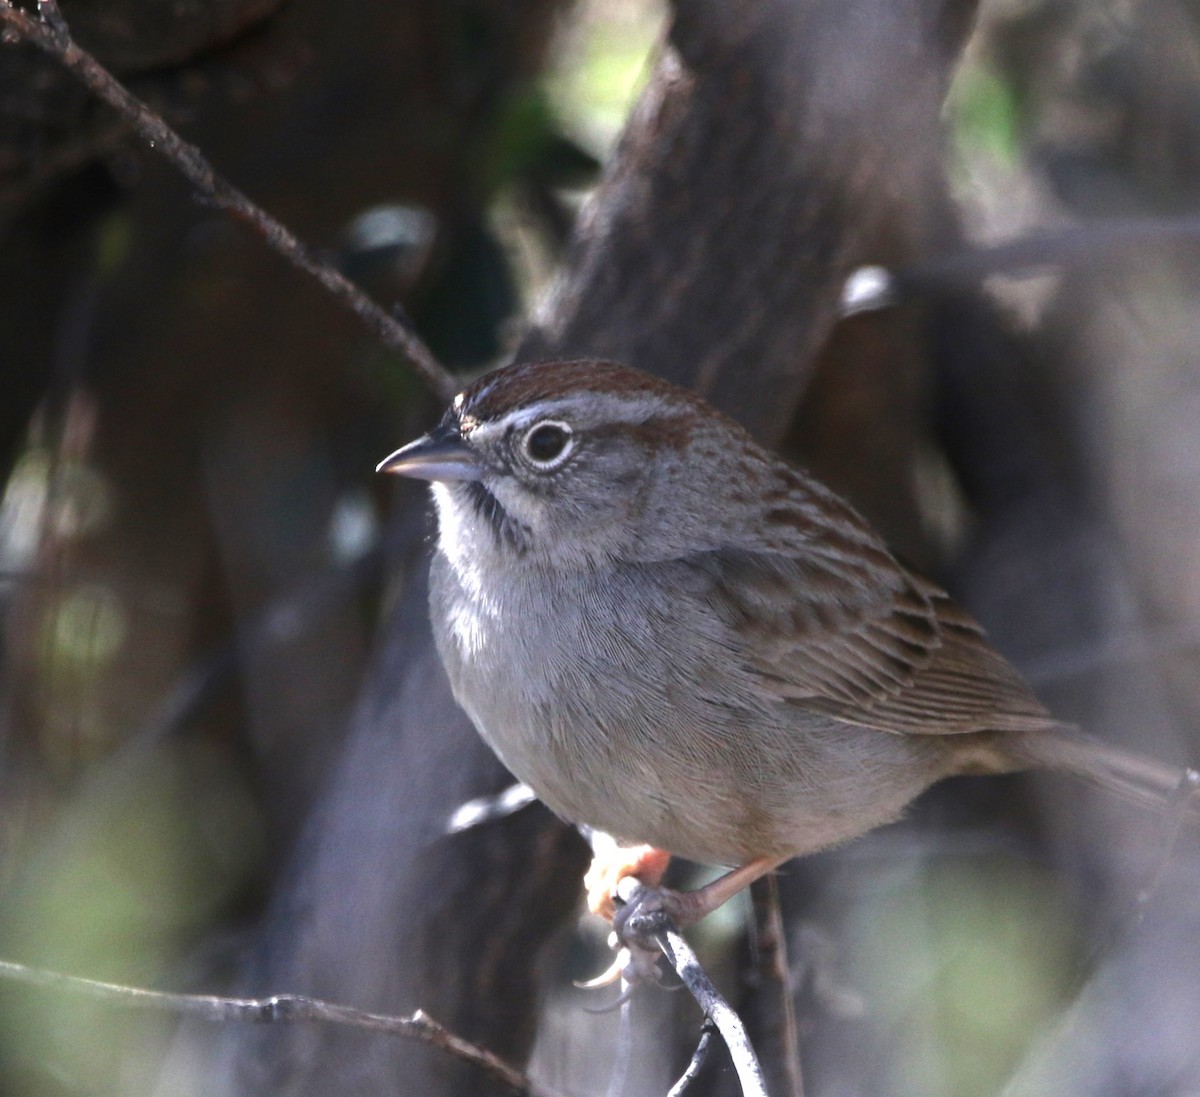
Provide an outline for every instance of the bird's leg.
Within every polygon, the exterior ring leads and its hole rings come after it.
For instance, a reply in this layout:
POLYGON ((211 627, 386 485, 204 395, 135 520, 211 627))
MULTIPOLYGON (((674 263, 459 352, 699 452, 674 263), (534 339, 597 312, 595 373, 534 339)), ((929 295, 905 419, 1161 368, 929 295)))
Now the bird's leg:
POLYGON ((698 922, 755 881, 771 872, 788 858, 761 857, 753 860, 729 872, 703 887, 693 891, 677 891, 650 884, 638 889, 617 888, 617 897, 621 900, 623 891, 629 892, 631 901, 624 904, 614 918, 614 926, 620 938, 634 917, 662 913, 669 917, 680 927, 698 922))
POLYGON ((614 931, 609 944, 620 949, 611 967, 597 978, 577 985, 585 989, 606 986, 620 979, 635 982, 653 978, 659 954, 653 936, 667 918, 678 927, 694 924, 725 903, 728 899, 777 867, 787 858, 759 858, 729 872, 698 890, 685 892, 659 886, 671 855, 652 846, 620 847, 606 835, 594 832, 592 836, 594 859, 585 879, 590 909, 613 923, 614 931))

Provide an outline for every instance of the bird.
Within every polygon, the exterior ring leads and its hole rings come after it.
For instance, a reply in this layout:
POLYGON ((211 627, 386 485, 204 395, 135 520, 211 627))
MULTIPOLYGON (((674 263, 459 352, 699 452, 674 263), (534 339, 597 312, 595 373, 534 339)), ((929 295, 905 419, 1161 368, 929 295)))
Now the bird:
POLYGON ((515 363, 485 375, 455 397, 437 428, 384 458, 377 470, 430 481, 438 528, 430 575, 430 615, 435 641, 456 700, 503 763, 560 817, 616 836, 629 853, 589 872, 592 907, 612 917, 612 895, 626 875, 644 883, 679 924, 692 923, 788 859, 839 845, 894 820, 929 786, 947 777, 1041 768, 1062 771, 1160 809, 1200 784, 1197 774, 1114 748, 1053 717, 972 617, 938 585, 901 562, 862 515, 816 478, 768 449, 698 395, 630 366, 595 359, 515 363), (725 876, 694 892, 658 887, 671 855, 729 868, 725 876))

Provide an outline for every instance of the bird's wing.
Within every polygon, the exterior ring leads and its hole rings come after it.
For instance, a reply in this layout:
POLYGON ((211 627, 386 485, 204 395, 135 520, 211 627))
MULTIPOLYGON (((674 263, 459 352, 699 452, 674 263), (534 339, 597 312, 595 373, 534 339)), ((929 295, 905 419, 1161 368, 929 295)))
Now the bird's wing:
POLYGON ((792 524, 772 516, 773 541, 719 548, 694 561, 707 576, 710 604, 746 642, 738 646, 748 667, 768 695, 844 722, 897 733, 949 734, 983 731, 1038 730, 1053 721, 1016 671, 988 644, 979 625, 934 584, 900 566, 862 519, 835 497, 821 495, 821 507, 837 506, 836 521, 813 522, 813 512, 798 513, 792 524))

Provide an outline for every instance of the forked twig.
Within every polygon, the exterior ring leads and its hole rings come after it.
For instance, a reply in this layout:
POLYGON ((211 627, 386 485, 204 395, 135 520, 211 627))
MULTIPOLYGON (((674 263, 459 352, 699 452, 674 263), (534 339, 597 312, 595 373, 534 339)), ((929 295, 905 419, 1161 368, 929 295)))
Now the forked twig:
POLYGON ((336 268, 318 258, 286 227, 218 174, 198 148, 181 137, 163 118, 125 88, 106 68, 74 42, 55 0, 38 0, 38 17, 16 8, 11 0, 0 0, 0 41, 27 42, 54 58, 92 93, 113 108, 153 149, 161 154, 179 170, 206 200, 252 228, 272 249, 312 277, 360 319, 388 348, 404 355, 422 379, 442 400, 449 400, 461 386, 437 359, 418 336, 369 298, 336 268))
POLYGON ((701 1028, 701 1032, 696 1048, 686 1069, 668 1093, 666 1097, 682 1097, 686 1090, 696 1078, 706 1061, 711 1045, 712 1036, 717 1027, 710 1017, 706 1017, 701 1028))
POLYGON ((189 1015, 211 1022, 283 1023, 314 1022, 343 1025, 412 1039, 434 1046, 459 1059, 476 1066, 524 1097, 555 1097, 552 1092, 534 1083, 529 1077, 494 1054, 459 1037, 420 1009, 406 1017, 380 1014, 300 995, 280 994, 265 998, 245 999, 161 992, 67 975, 0 960, 0 978, 40 988, 74 993, 128 1008, 142 1008, 189 1015))
POLYGON ((660 900, 664 894, 662 889, 644 884, 635 876, 621 878, 612 896, 617 909, 614 925, 615 936, 622 949, 613 968, 592 985, 609 980, 609 974, 619 972, 622 978, 635 981, 652 979, 658 951, 662 953, 709 1020, 716 1026, 726 1044, 739 1079, 743 1097, 768 1097, 762 1070, 741 1018, 718 991, 660 900))
POLYGON ((639 927, 633 932, 654 941, 706 1015, 716 1027, 727 1046, 741 1085, 743 1097, 768 1097, 761 1068, 740 1017, 720 994, 677 928, 669 918, 656 914, 654 926, 639 927))

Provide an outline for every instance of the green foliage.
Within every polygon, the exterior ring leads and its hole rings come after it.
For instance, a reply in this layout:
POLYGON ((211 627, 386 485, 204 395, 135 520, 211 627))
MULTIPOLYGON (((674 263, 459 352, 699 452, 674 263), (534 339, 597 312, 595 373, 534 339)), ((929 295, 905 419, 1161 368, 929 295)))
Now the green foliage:
POLYGON ((1020 154, 1020 124, 1016 91, 1003 74, 984 62, 976 61, 964 65, 954 82, 946 106, 954 142, 959 155, 965 158, 987 154, 1006 166, 1016 165, 1020 154))
MULTIPOLYGON (((62 804, 12 888, 4 908, 3 929, 10 958, 98 979, 142 985, 180 985, 168 964, 243 890, 260 866, 262 827, 248 790, 229 759, 208 748, 176 743, 149 750, 128 750, 126 757, 102 768, 62 804)), ((130 1068, 129 1051, 165 1039, 172 1019, 120 1010, 64 994, 13 989, 0 1000, 0 1054, 37 1074, 48 1071, 71 1093, 112 1092, 118 1071, 130 1068)))
POLYGON ((1070 912, 1052 877, 1028 863, 1001 857, 965 860, 945 859, 912 873, 898 872, 856 915, 850 955, 854 962, 853 987, 864 995, 872 1019, 895 1033, 894 1094, 900 1097, 966 1097, 998 1093, 1021 1058, 1064 1002, 1076 951, 1070 912))

